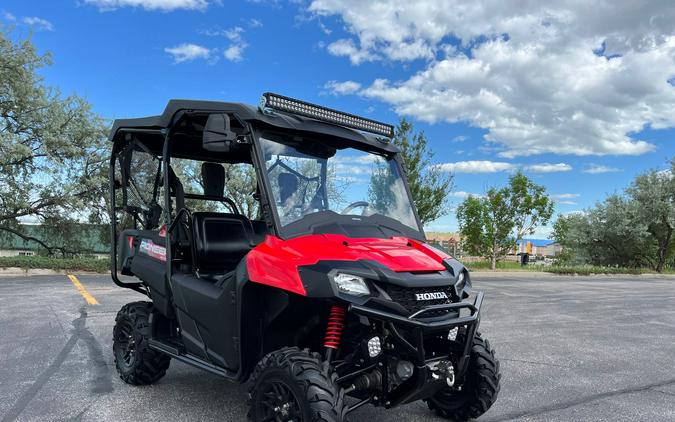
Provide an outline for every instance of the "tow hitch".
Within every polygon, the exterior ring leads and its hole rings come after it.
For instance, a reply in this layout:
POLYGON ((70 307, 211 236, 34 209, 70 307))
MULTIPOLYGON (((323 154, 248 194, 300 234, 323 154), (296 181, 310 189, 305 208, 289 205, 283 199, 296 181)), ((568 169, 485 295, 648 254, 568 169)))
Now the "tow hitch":
POLYGON ((440 379, 444 379, 449 387, 453 387, 455 383, 455 375, 454 368, 451 362, 446 360, 441 360, 439 361, 431 362, 426 365, 431 372, 433 378, 437 380, 440 379))

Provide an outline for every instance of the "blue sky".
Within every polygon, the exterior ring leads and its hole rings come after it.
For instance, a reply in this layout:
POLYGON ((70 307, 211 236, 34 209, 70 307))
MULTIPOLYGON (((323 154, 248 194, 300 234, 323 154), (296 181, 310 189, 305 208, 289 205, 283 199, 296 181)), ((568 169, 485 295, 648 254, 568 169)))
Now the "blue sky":
MULTIPOLYGON (((404 115, 426 132, 438 162, 455 175, 454 205, 467 193, 482 193, 487 187, 503 185, 515 169, 522 169, 558 199, 557 213, 569 213, 589 207, 606 195, 625 188, 637 173, 653 168, 666 168, 668 159, 674 157, 675 41, 672 10, 648 3, 641 9, 628 11, 629 2, 597 3, 597 21, 575 2, 554 1, 545 9, 528 10, 521 6, 475 8, 472 3, 420 1, 412 11, 399 0, 380 0, 364 4, 353 0, 275 1, 143 0, 83 0, 41 1, 0 1, 0 24, 14 26, 13 36, 22 37, 31 33, 38 50, 51 52, 54 65, 42 71, 48 84, 60 87, 64 94, 77 93, 93 104, 95 111, 108 119, 158 114, 170 98, 211 99, 257 103, 261 93, 269 90, 392 123, 404 115)), ((456 230, 453 213, 429 225, 429 229, 456 230)))

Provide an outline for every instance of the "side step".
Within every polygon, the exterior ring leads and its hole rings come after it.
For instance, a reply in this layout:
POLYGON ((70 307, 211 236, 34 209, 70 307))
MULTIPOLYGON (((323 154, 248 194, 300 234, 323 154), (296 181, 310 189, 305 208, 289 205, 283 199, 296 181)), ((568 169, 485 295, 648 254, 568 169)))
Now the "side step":
POLYGON ((198 357, 184 352, 179 349, 178 345, 158 339, 149 339, 149 347, 172 357, 172 358, 211 373, 217 375, 233 380, 237 380, 237 374, 224 368, 217 366, 198 357))

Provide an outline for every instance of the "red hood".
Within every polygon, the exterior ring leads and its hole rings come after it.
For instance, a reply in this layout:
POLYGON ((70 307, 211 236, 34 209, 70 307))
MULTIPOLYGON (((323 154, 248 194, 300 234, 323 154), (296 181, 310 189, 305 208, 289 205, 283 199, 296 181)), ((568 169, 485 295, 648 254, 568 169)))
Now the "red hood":
POLYGON ((396 272, 440 271, 446 269, 441 262, 449 256, 421 242, 403 237, 394 237, 389 239, 371 238, 350 238, 342 235, 325 234, 321 235, 309 235, 286 240, 273 236, 267 236, 264 242, 255 247, 247 256, 249 276, 252 281, 273 286, 305 295, 304 287, 301 282, 297 270, 299 266, 312 265, 324 260, 340 260, 344 261, 367 260, 375 261, 396 272))

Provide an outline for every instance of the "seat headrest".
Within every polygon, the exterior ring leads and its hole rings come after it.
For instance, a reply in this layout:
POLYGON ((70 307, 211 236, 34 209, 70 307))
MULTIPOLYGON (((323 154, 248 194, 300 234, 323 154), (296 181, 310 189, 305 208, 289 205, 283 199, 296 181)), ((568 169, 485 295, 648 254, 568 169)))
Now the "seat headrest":
POLYGON ((221 164, 204 162, 202 165, 201 170, 202 181, 205 195, 221 197, 224 195, 225 179, 225 172, 224 168, 221 164))
POLYGON ((278 176, 279 191, 281 204, 285 202, 297 191, 298 187, 298 177, 290 173, 280 173, 278 176))

